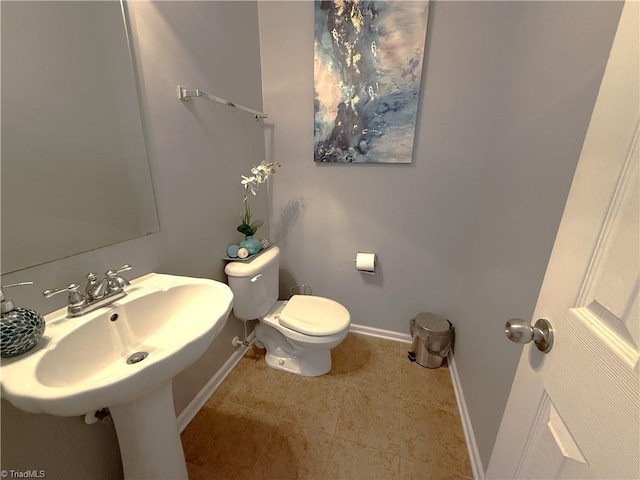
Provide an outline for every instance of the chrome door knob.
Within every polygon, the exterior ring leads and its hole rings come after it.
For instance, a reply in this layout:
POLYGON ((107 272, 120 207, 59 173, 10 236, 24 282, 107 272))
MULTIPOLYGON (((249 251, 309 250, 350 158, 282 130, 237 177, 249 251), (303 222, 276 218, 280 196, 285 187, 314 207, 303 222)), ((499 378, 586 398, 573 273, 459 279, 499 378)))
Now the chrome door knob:
POLYGON ((516 318, 506 321, 505 328, 505 333, 508 339, 516 343, 526 344, 533 340, 537 348, 544 353, 548 353, 551 349, 553 345, 553 329, 549 321, 543 318, 537 320, 533 326, 524 320, 516 318))

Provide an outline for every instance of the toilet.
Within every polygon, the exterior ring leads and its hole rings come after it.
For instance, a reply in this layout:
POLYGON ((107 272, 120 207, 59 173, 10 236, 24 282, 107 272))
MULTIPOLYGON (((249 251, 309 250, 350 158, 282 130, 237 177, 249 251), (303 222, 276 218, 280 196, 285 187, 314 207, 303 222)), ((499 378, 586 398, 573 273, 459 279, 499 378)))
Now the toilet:
POLYGON ((324 297, 305 295, 294 295, 289 301, 279 301, 279 261, 280 251, 277 246, 273 246, 249 262, 229 262, 225 268, 229 285, 234 295, 233 314, 240 320, 258 320, 255 330, 256 339, 266 347, 265 361, 270 367, 304 376, 318 376, 328 373, 331 369, 331 356, 330 351, 341 343, 348 333, 350 324, 350 315, 347 309, 338 302, 324 297))

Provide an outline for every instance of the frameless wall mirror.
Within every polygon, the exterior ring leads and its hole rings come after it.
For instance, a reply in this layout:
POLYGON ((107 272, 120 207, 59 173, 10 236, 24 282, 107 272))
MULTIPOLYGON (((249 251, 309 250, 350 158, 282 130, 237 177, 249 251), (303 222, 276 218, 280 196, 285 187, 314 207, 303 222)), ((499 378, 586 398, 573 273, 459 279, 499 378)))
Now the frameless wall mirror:
POLYGON ((159 231, 159 225, 143 132, 136 80, 125 17, 126 9, 120 2, 66 1, 1 2, 1 147, 1 221, 2 273, 7 273, 159 231))

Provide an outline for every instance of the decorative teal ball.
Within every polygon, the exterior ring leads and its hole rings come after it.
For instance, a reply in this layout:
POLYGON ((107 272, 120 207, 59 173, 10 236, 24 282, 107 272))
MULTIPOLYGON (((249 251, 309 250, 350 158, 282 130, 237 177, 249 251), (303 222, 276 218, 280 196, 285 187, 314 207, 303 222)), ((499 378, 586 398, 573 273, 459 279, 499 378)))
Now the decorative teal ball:
POLYGON ((2 315, 0 322, 0 355, 6 357, 16 356, 31 349, 36 345, 43 334, 45 329, 45 322, 42 316, 33 310, 22 308, 16 308, 2 315))
POLYGON ((227 253, 228 257, 233 258, 237 258, 238 256, 238 251, 240 247, 237 245, 230 245, 227 249, 227 253))

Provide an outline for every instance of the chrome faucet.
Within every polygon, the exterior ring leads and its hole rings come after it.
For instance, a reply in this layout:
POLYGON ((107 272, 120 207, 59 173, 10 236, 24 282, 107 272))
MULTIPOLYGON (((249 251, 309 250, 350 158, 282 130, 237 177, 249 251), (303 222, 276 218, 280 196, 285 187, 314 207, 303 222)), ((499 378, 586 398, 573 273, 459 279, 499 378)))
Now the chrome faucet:
POLYGON ((63 288, 45 290, 43 294, 47 299, 59 293, 68 292, 67 317, 78 317, 102 307, 109 305, 126 295, 124 288, 130 284, 128 280, 118 275, 133 268, 127 264, 115 270, 110 270, 105 273, 105 279, 99 280, 96 274, 91 272, 87 274, 87 284, 83 292, 78 284, 72 283, 63 288))

